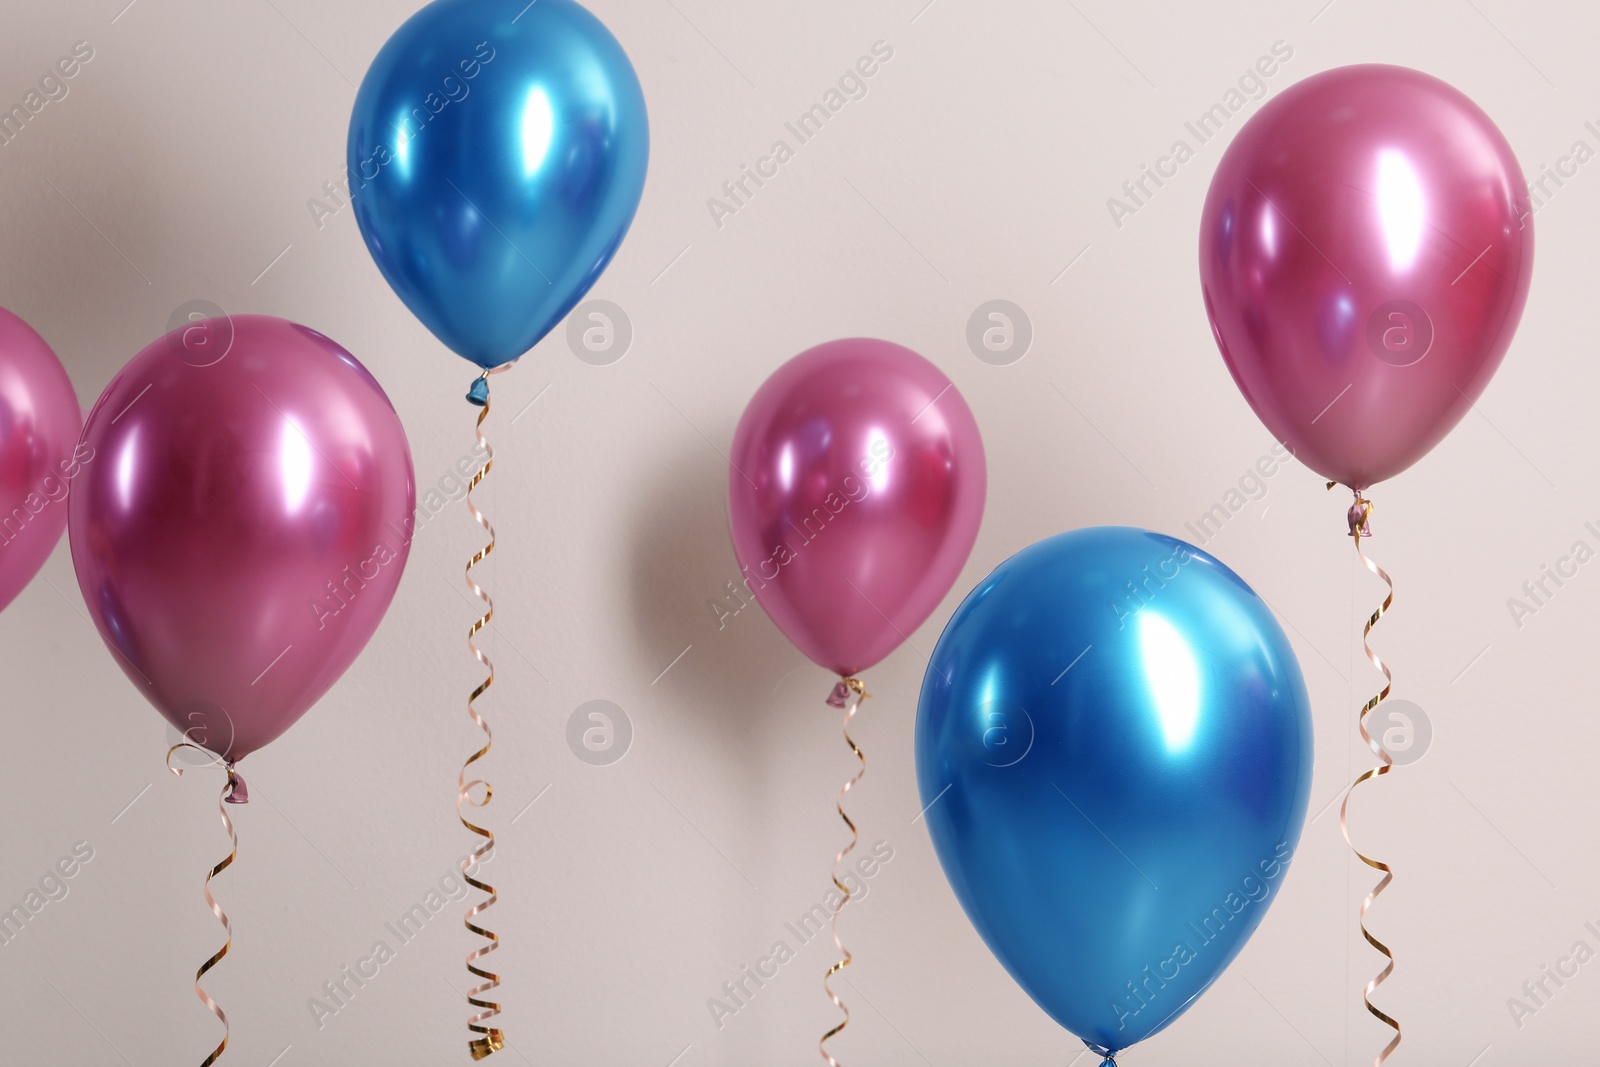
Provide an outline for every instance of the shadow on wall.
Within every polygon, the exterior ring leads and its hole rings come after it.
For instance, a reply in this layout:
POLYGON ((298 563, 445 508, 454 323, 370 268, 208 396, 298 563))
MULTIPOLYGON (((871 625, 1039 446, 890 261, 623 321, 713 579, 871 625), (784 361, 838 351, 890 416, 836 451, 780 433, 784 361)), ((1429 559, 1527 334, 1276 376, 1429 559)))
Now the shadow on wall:
POLYGON ((163 167, 183 164, 187 157, 214 152, 215 147, 188 134, 154 133, 145 119, 167 108, 168 102, 112 92, 98 57, 84 67, 67 97, 40 112, 0 152, 6 195, 0 210, 0 303, 25 319, 46 339, 68 371, 82 407, 87 411, 119 369, 144 347, 170 330, 179 307, 200 298, 234 312, 244 312, 250 277, 218 281, 206 269, 231 258, 213 253, 194 266, 185 261, 184 250, 201 244, 210 249, 239 249, 249 215, 218 206, 203 211, 163 174, 163 167))
MULTIPOLYGON (((628 586, 633 599, 636 651, 644 662, 659 662, 663 668, 686 646, 689 650, 654 684, 663 698, 693 717, 686 725, 732 760, 747 762, 764 748, 763 724, 782 678, 809 663, 790 645, 743 588, 728 529, 725 464, 714 452, 695 436, 666 449, 660 465, 642 480, 643 494, 633 525, 628 586), (745 593, 744 601, 730 589, 745 593)), ((819 701, 832 681, 817 667, 819 701)))
POLYGON ((70 178, 53 173, 66 168, 60 162, 35 160, 12 171, 6 183, 8 203, 0 221, 0 239, 9 253, 0 262, 0 291, 4 292, 4 306, 26 320, 46 340, 69 373, 81 407, 87 412, 113 375, 144 345, 161 334, 159 324, 151 320, 151 286, 100 236, 65 197, 77 203, 98 202, 104 211, 106 194, 95 175, 103 172, 97 167, 83 168, 70 178))

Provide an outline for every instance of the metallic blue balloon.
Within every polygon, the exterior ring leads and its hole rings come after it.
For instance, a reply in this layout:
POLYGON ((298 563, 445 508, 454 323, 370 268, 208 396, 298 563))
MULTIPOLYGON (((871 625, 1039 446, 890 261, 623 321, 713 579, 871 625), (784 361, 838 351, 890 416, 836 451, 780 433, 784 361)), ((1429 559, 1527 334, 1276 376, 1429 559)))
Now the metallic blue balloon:
POLYGON ((435 0, 402 25, 378 53, 359 90, 346 146, 352 198, 360 230, 383 275, 412 312, 451 349, 485 369, 519 358, 564 318, 603 272, 626 234, 642 195, 648 156, 647 111, 639 83, 625 52, 601 22, 573 0, 435 0))
POLYGON ((1110 1055, 1164 1028, 1205 991, 1244 946, 1281 886, 1305 822, 1314 746, 1308 698, 1297 659, 1268 607, 1238 576, 1211 556, 1177 539, 1136 528, 1105 527, 1070 532, 1037 543, 1004 562, 965 599, 941 637, 924 678, 916 727, 916 764, 927 825, 946 874, 973 924, 1008 971, 1047 1013, 1101 1055, 1110 1055))

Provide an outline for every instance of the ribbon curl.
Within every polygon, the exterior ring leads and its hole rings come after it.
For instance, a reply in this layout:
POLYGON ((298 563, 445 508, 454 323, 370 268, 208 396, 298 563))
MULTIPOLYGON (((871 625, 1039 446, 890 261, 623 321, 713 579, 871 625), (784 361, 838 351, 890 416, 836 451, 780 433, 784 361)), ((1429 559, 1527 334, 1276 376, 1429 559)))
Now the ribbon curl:
MULTIPOLYGON (((224 1035, 217 1047, 205 1058, 200 1067, 210 1067, 218 1061, 228 1044, 231 1028, 226 1014, 201 985, 201 979, 230 951, 233 931, 230 920, 210 891, 210 882, 236 860, 238 849, 238 835, 224 805, 248 803, 248 792, 243 781, 231 761, 224 763, 228 776, 218 800, 219 815, 231 842, 231 850, 227 857, 210 869, 204 884, 204 899, 227 933, 226 943, 201 965, 196 974, 195 989, 197 996, 224 1026, 224 1035)), ((172 755, 182 748, 192 749, 216 760, 215 756, 198 745, 188 742, 182 742, 169 748, 166 759, 168 770, 180 778, 185 771, 171 764, 172 755)))
POLYGON ((1393 758, 1367 728, 1367 717, 1391 694, 1393 674, 1389 668, 1370 647, 1369 638, 1375 625, 1391 607, 1394 599, 1394 584, 1387 572, 1368 557, 1361 547, 1362 537, 1371 538, 1370 518, 1375 506, 1357 490, 1354 502, 1347 514, 1350 535, 1354 540, 1358 557, 1369 572, 1384 582, 1388 588, 1386 597, 1365 623, 1362 639, 1365 656, 1385 677, 1385 686, 1362 707, 1357 721, 1361 738, 1382 762, 1380 766, 1366 771, 1352 783, 1341 806, 1340 827, 1347 843, 1360 861, 1383 874, 1382 878, 1363 900, 1359 915, 1360 930, 1366 941, 1386 958, 1386 966, 1364 987, 1363 1001, 1370 1014, 1394 1030, 1394 1037, 1375 1058, 1373 1067, 1381 1067, 1402 1042, 1401 1024, 1372 1003, 1372 995, 1395 971, 1395 957, 1390 948, 1373 936, 1365 924, 1369 909, 1393 881, 1393 870, 1389 865, 1363 854, 1351 840, 1348 816, 1350 801, 1357 787, 1367 782, 1391 773, 1394 767, 1393 758))
POLYGON ((826 994, 844 1016, 842 1021, 823 1035, 819 1042, 819 1052, 830 1067, 842 1066, 826 1049, 826 1042, 847 1028, 850 1016, 849 1010, 831 988, 830 980, 852 962, 853 957, 843 944, 838 931, 838 916, 851 897, 851 891, 838 877, 838 866, 859 843, 859 832, 843 808, 843 801, 846 795, 864 776, 866 765, 865 757, 849 734, 849 725, 864 700, 870 696, 861 680, 847 677, 837 684, 827 700, 830 706, 847 710, 843 722, 843 737, 861 764, 861 769, 839 790, 835 808, 852 835, 850 843, 835 855, 830 872, 834 884, 842 895, 835 905, 831 918, 832 935, 841 958, 826 971, 823 983, 826 994))
POLYGON ((459 775, 456 808, 462 825, 486 840, 461 863, 464 881, 489 897, 467 910, 464 921, 467 930, 489 942, 466 955, 467 970, 482 982, 467 992, 468 1004, 482 1010, 468 1018, 468 1030, 478 1036, 469 1040, 469 1051, 474 1061, 483 1059, 504 1047, 503 1031, 486 1023, 501 1013, 500 1004, 482 998, 500 985, 500 977, 477 964, 500 946, 498 935, 473 921, 499 900, 495 887, 474 877, 471 870, 491 857, 496 843, 492 832, 466 819, 462 806, 485 808, 493 798, 492 786, 483 779, 468 779, 468 768, 489 754, 492 747, 492 729, 473 704, 493 686, 494 664, 473 640, 493 618, 493 598, 472 578, 472 571, 491 554, 495 546, 495 533, 492 525, 472 500, 472 492, 484 479, 492 468, 494 452, 481 429, 490 412, 488 378, 492 371, 485 371, 474 383, 467 400, 482 407, 475 425, 476 442, 487 458, 468 483, 466 502, 473 519, 488 532, 489 544, 472 556, 465 570, 466 584, 485 605, 485 613, 470 625, 467 642, 469 650, 489 673, 470 695, 467 704, 468 715, 485 733, 485 744, 465 761, 459 775), (482 785, 483 799, 474 798, 473 790, 482 785))

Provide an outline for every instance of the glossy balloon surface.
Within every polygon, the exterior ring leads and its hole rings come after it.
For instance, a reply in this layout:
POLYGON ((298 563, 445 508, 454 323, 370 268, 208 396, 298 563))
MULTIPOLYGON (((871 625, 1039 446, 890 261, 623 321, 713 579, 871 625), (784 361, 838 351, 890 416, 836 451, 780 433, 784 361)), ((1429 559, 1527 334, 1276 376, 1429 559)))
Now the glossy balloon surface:
POLYGON ((841 675, 853 675, 882 660, 926 620, 953 585, 975 542, 986 494, 985 457, 976 422, 959 392, 938 368, 907 348, 882 340, 848 339, 817 346, 784 364, 759 389, 736 427, 729 473, 730 526, 743 579, 785 635, 810 659, 841 675))
POLYGON ((1119 526, 1069 532, 1037 543, 1007 560, 969 594, 940 638, 924 678, 915 733, 917 774, 926 824, 954 891, 985 942, 1027 993, 1058 1022, 1102 1053, 1122 1049, 1166 1027, 1204 992, 1242 948, 1283 884, 1304 824, 1312 773, 1312 726, 1307 692, 1292 648, 1267 606, 1237 575, 1208 554, 1168 536, 1119 526))
POLYGON ((192 324, 151 344, 118 373, 90 413, 83 438, 95 451, 70 499, 70 538, 77 575, 91 618, 128 679, 182 733, 221 756, 239 760, 281 735, 340 677, 371 637, 394 595, 407 558, 416 502, 408 442, 390 401, 368 371, 335 342, 308 328, 267 316, 235 316, 192 324))
POLYGON ((1507 351, 1526 302, 1533 264, 1532 209, 1521 170, 1505 138, 1480 108, 1456 89, 1426 74, 1401 67, 1368 65, 1327 70, 1285 90, 1245 124, 1221 160, 1203 210, 1199 260, 1205 303, 1218 344, 1240 390, 1270 431, 1314 471, 1358 490, 1391 477, 1419 460, 1451 430, 1479 397, 1507 351))
POLYGON ((648 156, 647 110, 637 77, 621 46, 600 21, 573 0, 434 0, 404 23, 377 54, 358 92, 348 136, 347 163, 356 217, 366 243, 384 276, 411 311, 449 348, 488 369, 520 357, 562 320, 606 268, 627 232, 642 195, 648 156))

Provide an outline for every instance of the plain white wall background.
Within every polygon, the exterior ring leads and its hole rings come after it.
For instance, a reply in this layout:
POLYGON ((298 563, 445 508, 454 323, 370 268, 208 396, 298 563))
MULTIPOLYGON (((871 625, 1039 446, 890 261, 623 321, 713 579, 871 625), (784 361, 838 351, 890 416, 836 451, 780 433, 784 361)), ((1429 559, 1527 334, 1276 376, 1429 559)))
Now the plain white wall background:
MULTIPOLYGON (((655 151, 634 231, 593 295, 624 307, 636 336, 620 363, 587 365, 557 332, 496 385, 498 464, 482 500, 502 537, 485 575, 500 612, 487 644, 501 672, 484 708, 496 729, 497 930, 510 1063, 731 1065, 816 1062, 815 1039, 836 1019, 818 984, 830 955, 817 939, 719 1030, 705 1003, 827 890, 827 860, 844 839, 831 797, 853 766, 824 698, 832 680, 793 651, 757 609, 717 624, 707 603, 737 571, 727 539, 721 457, 746 398, 784 358, 838 335, 883 335, 922 351, 954 378, 985 430, 992 479, 985 526, 959 587, 908 645, 867 676, 874 694, 857 732, 870 764, 852 806, 865 838, 895 851, 843 928, 857 959, 840 988, 855 1018, 833 1049, 847 1064, 1068 1064, 1080 1049, 1011 983, 960 913, 917 816, 910 733, 925 654, 962 594, 1012 551, 1066 527, 1125 522, 1181 534, 1272 447, 1215 352, 1198 294, 1196 244, 1200 203, 1226 137, 1210 142, 1136 215, 1115 226, 1105 203, 1279 40, 1294 49, 1268 89, 1359 60, 1411 64, 1458 85, 1498 121, 1531 176, 1600 134, 1595 10, 1574 3, 1485 0, 1177 2, 593 0, 634 59, 650 101, 655 151), (858 100, 720 228, 705 203, 880 40, 895 53, 858 100), (1036 337, 1020 363, 992 367, 967 347, 968 316, 996 297, 1025 308, 1036 337), (568 716, 593 698, 625 709, 635 738, 620 763, 591 767, 568 750, 568 716)), ((1540 210, 1534 291, 1516 343, 1475 414, 1413 471, 1377 489, 1375 556, 1398 581, 1397 608, 1375 637, 1402 697, 1427 709, 1435 736, 1426 758, 1364 793, 1354 812, 1360 841, 1399 872, 1372 920, 1401 963, 1381 999, 1406 1025, 1405 1064, 1573 1063, 1592 1055, 1600 963, 1588 964, 1518 1029, 1506 1003, 1600 922, 1600 859, 1596 859, 1600 568, 1586 567, 1519 628, 1506 602, 1600 520, 1594 433, 1594 236, 1600 232, 1600 163, 1588 163, 1540 210)), ((410 318, 369 260, 348 209, 316 225, 306 202, 340 174, 353 86, 413 0, 13 0, 0 15, 0 103, 13 104, 78 40, 96 56, 0 155, 0 301, 40 329, 66 363, 85 406, 187 300, 290 317, 334 336, 374 370, 406 421, 421 487, 435 485, 471 447, 470 371, 410 318)), ((461 640, 474 612, 459 583, 478 534, 460 505, 425 527, 390 615, 364 657, 290 735, 252 759, 239 862, 216 883, 238 938, 208 984, 236 1024, 224 1064, 462 1063, 468 937, 453 904, 319 1028, 307 1001, 374 946, 473 843, 452 813, 455 770, 477 741, 462 705, 478 674, 461 640)), ((166 725, 126 682, 83 615, 65 544, 0 621, 5 737, 0 796, 0 905, 13 905, 79 840, 94 857, 0 955, 4 1060, 19 1063, 198 1063, 217 1035, 189 980, 222 936, 199 896, 203 872, 225 852, 209 774, 173 780, 162 769, 166 725)), ((1356 639, 1382 588, 1354 566, 1341 497, 1291 466, 1207 545, 1271 601, 1295 643, 1314 698, 1319 742, 1311 826, 1281 899, 1241 958, 1185 1019, 1123 1058, 1129 1065, 1365 1064, 1385 1039, 1357 998, 1382 961, 1358 940, 1354 908, 1372 880, 1339 838, 1336 797, 1361 766, 1353 713, 1379 683, 1356 639)))

